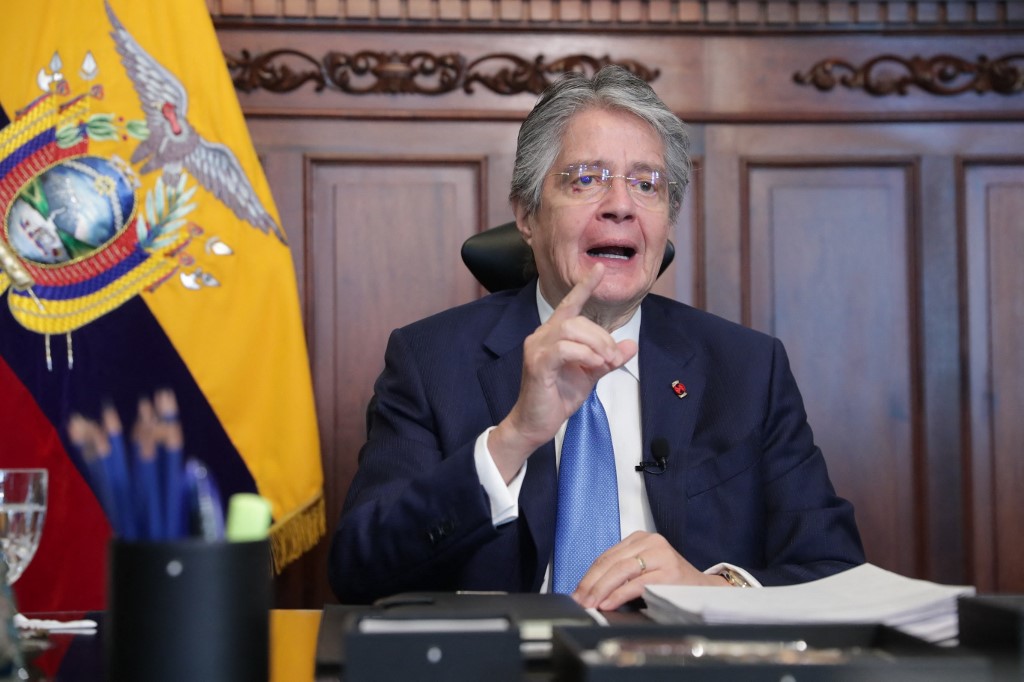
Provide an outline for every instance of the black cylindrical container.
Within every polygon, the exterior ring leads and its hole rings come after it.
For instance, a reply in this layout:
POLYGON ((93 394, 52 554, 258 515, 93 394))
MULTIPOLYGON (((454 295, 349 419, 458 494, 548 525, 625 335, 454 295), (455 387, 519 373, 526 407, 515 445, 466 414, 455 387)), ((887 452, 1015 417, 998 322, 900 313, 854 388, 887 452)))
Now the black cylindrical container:
POLYGON ((271 564, 269 542, 209 542, 190 540, 168 543, 126 542, 115 540, 110 543, 108 570, 108 606, 103 632, 110 681, 179 682, 183 680, 238 682, 267 681, 268 675, 269 610, 271 605, 271 564))

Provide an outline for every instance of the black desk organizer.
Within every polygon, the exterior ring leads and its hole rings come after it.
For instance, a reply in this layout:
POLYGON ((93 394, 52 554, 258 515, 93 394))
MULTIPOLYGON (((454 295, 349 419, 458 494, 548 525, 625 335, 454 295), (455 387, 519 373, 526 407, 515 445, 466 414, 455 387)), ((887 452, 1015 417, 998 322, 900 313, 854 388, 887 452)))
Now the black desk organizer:
POLYGON ((434 622, 443 621, 452 626, 442 631, 391 632, 371 634, 359 631, 359 622, 365 618, 396 625, 404 621, 422 623, 424 618, 395 615, 380 618, 355 616, 345 637, 344 681, 349 682, 393 682, 397 680, 415 680, 421 682, 450 682, 456 680, 478 680, 492 682, 521 682, 524 667, 520 654, 519 632, 507 616, 496 612, 493 617, 451 618, 438 617, 429 620, 434 622), (484 631, 477 629, 477 623, 494 623, 502 620, 506 627, 502 630, 484 631))
POLYGON ((520 682, 524 675, 548 662, 552 628, 558 625, 594 624, 593 619, 567 595, 545 594, 513 594, 420 592, 399 594, 378 601, 372 606, 325 605, 318 635, 316 662, 317 674, 344 673, 344 679, 359 682, 370 680, 414 680, 418 682, 460 680, 495 682, 520 682), (447 631, 396 631, 395 625, 423 624, 445 622, 447 631), (480 631, 479 622, 492 622, 496 619, 507 621, 507 631, 480 631), (389 625, 387 632, 363 632, 359 624, 373 621, 378 625, 389 625))
POLYGON ((555 628, 552 661, 558 680, 582 682, 713 681, 745 682, 790 680, 794 682, 841 681, 902 682, 993 681, 992 664, 988 657, 954 648, 938 647, 885 626, 868 624, 859 625, 828 624, 811 626, 803 625, 641 625, 599 628, 555 628), (622 638, 634 640, 696 637, 714 640, 781 642, 803 641, 817 649, 857 649, 867 653, 852 656, 844 663, 814 664, 810 663, 792 664, 691 659, 683 663, 649 663, 638 666, 619 666, 596 660, 592 652, 603 639, 622 638))
POLYGON ((965 649, 980 651, 994 660, 995 680, 1024 681, 1024 595, 1012 595, 982 595, 959 598, 958 603, 960 646, 965 649))

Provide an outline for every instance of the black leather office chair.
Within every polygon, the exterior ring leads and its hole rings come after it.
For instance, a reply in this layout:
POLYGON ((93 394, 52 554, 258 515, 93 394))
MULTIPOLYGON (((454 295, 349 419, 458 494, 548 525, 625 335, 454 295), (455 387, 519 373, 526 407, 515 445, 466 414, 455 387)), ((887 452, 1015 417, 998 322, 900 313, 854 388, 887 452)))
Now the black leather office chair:
MULTIPOLYGON (((524 242, 513 221, 498 226, 472 236, 463 243, 461 254, 464 263, 477 280, 490 292, 522 287, 535 275, 530 247, 524 242)), ((673 261, 675 252, 673 243, 668 240, 659 273, 659 277, 673 261)))

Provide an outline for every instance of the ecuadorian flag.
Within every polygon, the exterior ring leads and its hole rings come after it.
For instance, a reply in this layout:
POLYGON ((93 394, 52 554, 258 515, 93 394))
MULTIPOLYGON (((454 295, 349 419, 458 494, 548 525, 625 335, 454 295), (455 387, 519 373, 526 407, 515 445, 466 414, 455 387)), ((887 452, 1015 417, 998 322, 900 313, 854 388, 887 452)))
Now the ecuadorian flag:
POLYGON ((321 464, 310 374, 291 254, 263 173, 255 153, 204 1, 43 0, 6 5, 0 29, 0 102, 8 120, 0 136, 0 467, 46 467, 49 471, 49 507, 39 551, 14 588, 23 611, 85 610, 105 607, 105 555, 111 529, 85 474, 87 467, 68 440, 67 425, 72 413, 98 419, 103 406, 113 404, 130 427, 140 398, 169 387, 177 398, 187 454, 204 462, 219 484, 224 501, 234 492, 258 492, 273 504, 272 551, 278 570, 316 544, 324 532, 321 464))

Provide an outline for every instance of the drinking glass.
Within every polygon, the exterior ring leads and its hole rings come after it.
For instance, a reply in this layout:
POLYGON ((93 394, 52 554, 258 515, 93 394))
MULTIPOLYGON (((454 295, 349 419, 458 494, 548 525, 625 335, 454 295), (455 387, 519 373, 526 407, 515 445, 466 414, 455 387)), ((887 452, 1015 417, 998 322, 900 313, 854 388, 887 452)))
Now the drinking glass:
POLYGON ((31 561, 39 545, 45 519, 47 500, 48 474, 47 469, 0 469, 0 546, 2 559, 7 565, 7 584, 14 584, 22 574, 31 561))

